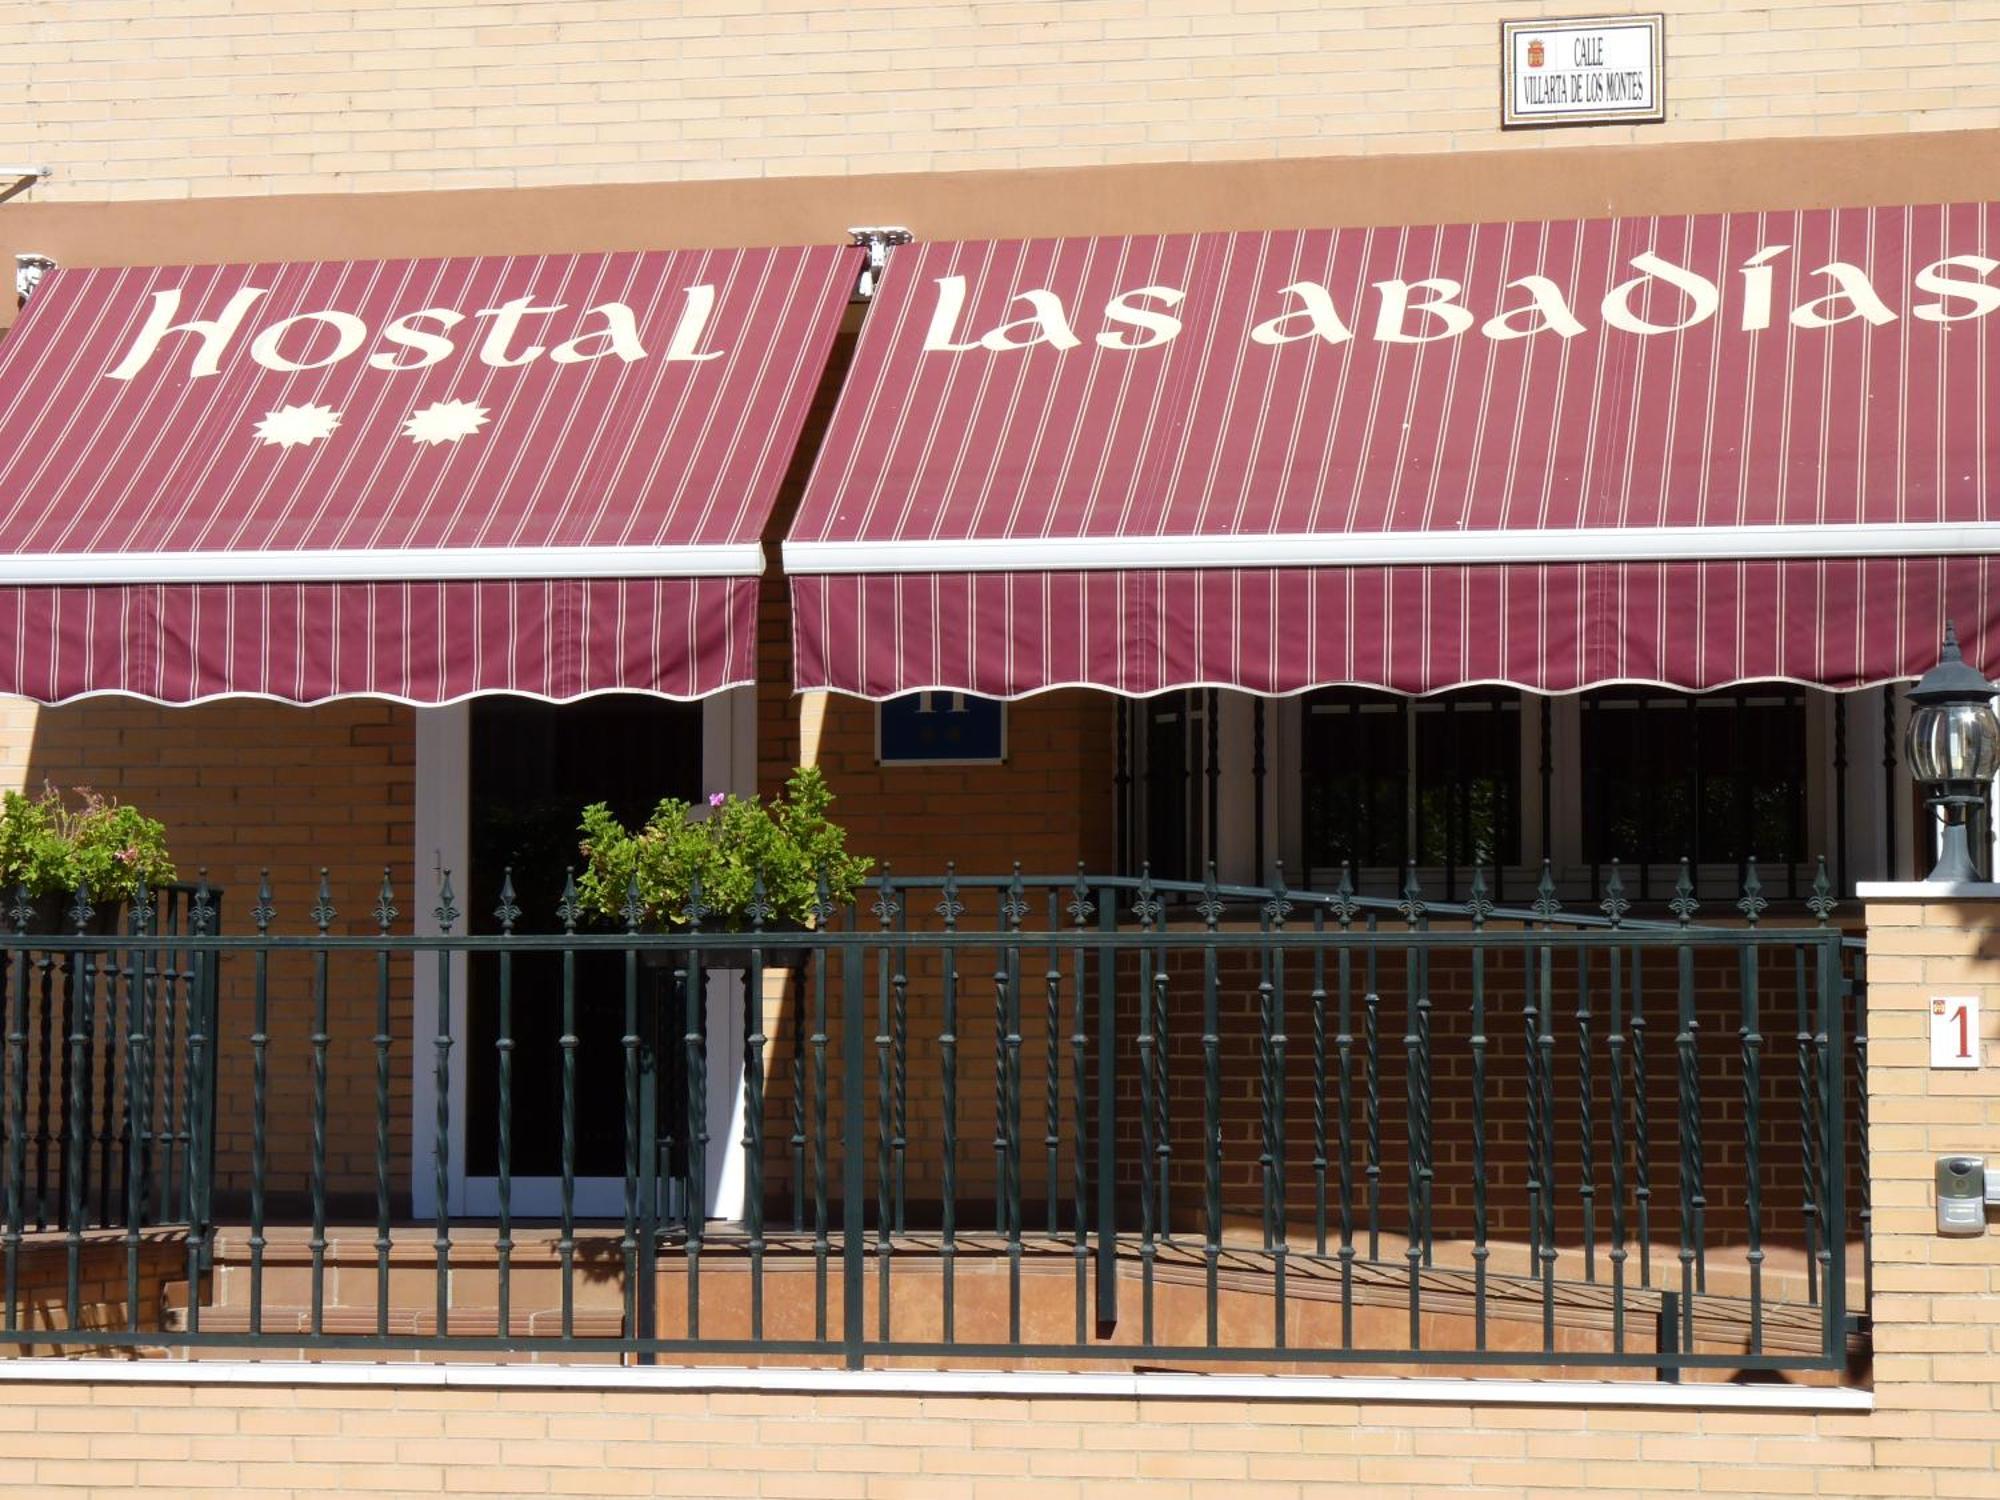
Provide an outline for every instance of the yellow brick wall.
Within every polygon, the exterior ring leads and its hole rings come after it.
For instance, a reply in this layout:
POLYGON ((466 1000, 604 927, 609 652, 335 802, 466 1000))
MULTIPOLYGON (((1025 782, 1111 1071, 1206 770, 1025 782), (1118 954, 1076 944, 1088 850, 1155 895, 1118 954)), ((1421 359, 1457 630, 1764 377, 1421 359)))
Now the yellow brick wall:
MULTIPOLYGON (((269 869, 278 934, 308 935, 322 867, 326 869, 340 934, 374 932, 372 912, 385 868, 390 869, 404 918, 430 905, 433 893, 412 890, 415 733, 410 709, 361 699, 309 708, 242 700, 172 708, 107 696, 40 710, 17 699, 0 699, 0 789, 86 786, 137 805, 164 823, 181 878, 192 882, 202 868, 221 891, 223 931, 248 934, 261 871, 269 869)), ((329 1181, 332 1192, 374 1200, 375 975, 365 955, 329 966, 329 1181)), ((268 1093, 271 1191, 295 1202, 305 1195, 309 1158, 313 1018, 310 959, 295 953, 271 961, 268 1093)), ((252 972, 248 961, 227 961, 220 996, 225 1037, 218 1137, 218 1187, 227 1194, 247 1190, 251 1111, 252 972)), ((391 1069, 392 1182, 399 1195, 408 1181, 410 1060, 403 1040, 391 1069)), ((407 961, 399 959, 392 973, 391 1031, 407 1039, 412 1021, 407 961)))
POLYGON ((41 1386, 0 1381, 0 1481, 23 1493, 123 1495, 158 1488, 213 1494, 393 1493, 802 1496, 813 1500, 971 1497, 1288 1497, 1454 1493, 1978 1496, 2000 1494, 2000 1236, 1944 1241, 1933 1235, 1928 1183, 1935 1154, 1962 1149, 2000 1154, 2000 1116, 1990 1102, 1992 1073, 1932 1074, 1924 1044, 1931 993, 1980 993, 1990 1049, 2000 1037, 2000 959, 1995 903, 1872 903, 1870 1104, 1877 1263, 1875 1410, 1855 1413, 1107 1399, 303 1387, 41 1386))
POLYGON ((1669 119, 1663 126, 1504 133, 1498 129, 1498 20, 1580 10, 1551 0, 1401 4, 1340 0, 858 0, 572 0, 568 3, 315 3, 303 0, 16 0, 0 9, 0 138, 6 157, 49 161, 60 173, 37 197, 86 200, 993 168, 1381 153, 1979 127, 2000 124, 2000 7, 1991 0, 1645 0, 1610 0, 1582 11, 1666 11, 1669 119))

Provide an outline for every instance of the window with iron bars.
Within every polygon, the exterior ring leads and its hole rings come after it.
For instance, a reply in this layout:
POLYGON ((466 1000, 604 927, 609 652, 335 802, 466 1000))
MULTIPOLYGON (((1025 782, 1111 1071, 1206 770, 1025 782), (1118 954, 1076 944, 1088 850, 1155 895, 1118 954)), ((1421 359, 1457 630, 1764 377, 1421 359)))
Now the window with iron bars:
POLYGON ((1738 880, 1755 857, 1766 881, 1790 889, 1810 856, 1807 837, 1808 752, 1806 694, 1790 685, 1769 684, 1716 693, 1688 694, 1649 689, 1609 688, 1584 695, 1580 703, 1584 848, 1596 886, 1609 862, 1616 858, 1653 896, 1676 879, 1680 859, 1738 880))
POLYGON ((1450 885, 1477 866, 1491 870, 1520 862, 1522 787, 1521 697, 1512 691, 1476 689, 1419 699, 1360 689, 1327 689, 1308 695, 1302 706, 1302 802, 1305 858, 1316 877, 1348 863, 1356 872, 1399 869, 1409 863, 1446 872, 1450 885))

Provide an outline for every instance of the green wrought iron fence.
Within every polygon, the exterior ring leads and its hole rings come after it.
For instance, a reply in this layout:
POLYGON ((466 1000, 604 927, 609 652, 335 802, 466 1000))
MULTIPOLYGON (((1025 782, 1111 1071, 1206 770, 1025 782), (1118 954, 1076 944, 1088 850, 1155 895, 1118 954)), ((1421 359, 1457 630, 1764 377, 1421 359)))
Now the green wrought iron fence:
POLYGON ((74 1330, 65 1345, 605 1353, 642 1360, 727 1356, 861 1365, 887 1358, 1280 1368, 1437 1364, 1769 1371, 1843 1368, 1864 1332, 1868 1289, 1863 948, 1836 926, 1824 874, 1796 922, 1774 925, 1752 864, 1731 925, 1704 925, 1685 881, 1670 922, 1634 922, 1614 867, 1598 912, 1565 912, 1547 875, 1530 906, 1498 907, 1477 875, 1465 902, 1428 903, 1412 875, 1396 902, 1328 892, 1088 877, 881 877, 803 932, 702 930, 699 898, 672 932, 584 931, 567 897, 550 932, 526 932, 510 880, 494 895, 499 933, 468 936, 447 875, 426 936, 403 927, 386 878, 366 932, 343 932, 325 881, 303 934, 281 934, 267 881, 244 934, 221 934, 211 891, 189 893, 174 930, 7 934, 3 1344, 47 1343, 22 1317, 15 1269, 38 1242, 78 1250, 94 1226, 124 1227, 133 1292, 125 1326, 74 1330), (533 1126, 557 1143, 557 1200, 535 1220, 519 1208, 516 977, 531 962, 560 968, 553 1034, 560 1084, 533 1126), (334 1102, 372 1093, 372 1160, 353 1227, 373 1236, 366 1315, 330 1305, 330 1253, 342 1236, 334 1102), (707 1220, 714 1059, 709 975, 740 975, 726 1052, 741 1055, 741 1214, 707 1220), (137 1297, 138 1229, 177 1216, 190 1226, 186 1314, 151 1317, 137 1297), (618 1089, 619 1209, 596 1220, 579 1205, 579 1111, 618 1089), (479 1027, 496 1087, 489 1119, 454 1110, 453 1069, 466 1067, 461 954, 497 972, 479 1027), (218 1182, 243 1215, 247 1312, 206 1310, 198 1251, 213 1231, 218 1182), (437 1205, 419 1229, 398 1167, 414 1122, 393 1083, 416 1073, 435 1095, 429 1159, 409 1163, 437 1205), (307 1233, 301 1305, 274 1316, 265 1292, 272 1232, 288 1217, 307 1233), (491 1147, 495 1212, 466 1213, 457 1123, 491 1147), (437 1029, 399 1035, 395 1020, 419 964, 435 972, 437 1029), (278 1034, 302 1051, 303 1106, 271 1111, 278 1034), (391 1277, 421 1234, 432 1284, 420 1307, 399 1306, 391 1277), (248 1126, 247 1153, 216 1161, 218 1078, 248 1080, 221 1113, 248 1126), (271 1191, 274 1149, 302 1167, 306 1193, 289 1216, 271 1191), (578 1287, 610 1276, 619 1290, 615 1326, 583 1316, 578 1287), (623 1028, 588 1058, 580 1011, 612 1006, 623 1028), (541 1234, 555 1283, 526 1294, 518 1260, 541 1234), (472 1312, 453 1278, 475 1260, 491 1274, 491 1304, 472 1312))
POLYGON ((126 900, 94 900, 87 890, 65 900, 33 900, 17 891, 6 914, 15 932, 8 951, 0 1105, 0 1177, 6 1222, 0 1232, 0 1287, 8 1334, 20 1332, 24 1246, 58 1238, 64 1252, 64 1322, 73 1328, 80 1320, 82 1248, 89 1232, 122 1230, 129 1246, 130 1300, 137 1306, 137 1248, 142 1232, 171 1225, 184 1229, 190 1281, 198 1276, 206 1252, 216 1099, 212 1046, 216 1021, 215 955, 203 942, 219 930, 222 891, 207 885, 172 884, 126 900))

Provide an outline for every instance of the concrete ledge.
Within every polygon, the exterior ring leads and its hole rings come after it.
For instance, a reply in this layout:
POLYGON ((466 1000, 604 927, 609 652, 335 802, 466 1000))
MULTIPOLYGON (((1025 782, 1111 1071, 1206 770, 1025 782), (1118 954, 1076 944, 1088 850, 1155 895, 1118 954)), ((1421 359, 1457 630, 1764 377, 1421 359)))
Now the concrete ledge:
POLYGON ((0 1386, 37 1384, 287 1386, 714 1392, 844 1395, 1282 1401, 1563 1407, 1872 1412, 1872 1391, 1810 1386, 1458 1378, 941 1371, 375 1364, 268 1361, 132 1361, 128 1360, 0 1360, 0 1386))
POLYGON ((1856 898, 1863 901, 1902 901, 1925 902, 1986 900, 2000 900, 2000 882, 1942 882, 1912 881, 1908 882, 1859 882, 1856 886, 1856 898))

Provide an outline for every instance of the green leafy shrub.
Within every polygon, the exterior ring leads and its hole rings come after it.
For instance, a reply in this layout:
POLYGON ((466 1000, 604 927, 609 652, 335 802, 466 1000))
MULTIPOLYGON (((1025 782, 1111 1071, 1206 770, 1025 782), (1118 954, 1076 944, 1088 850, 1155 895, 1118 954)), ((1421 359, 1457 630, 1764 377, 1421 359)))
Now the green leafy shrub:
POLYGON ((748 911, 761 874, 770 923, 811 924, 822 871, 834 902, 849 900, 872 863, 845 851, 845 830, 827 816, 833 797, 817 767, 800 767, 788 779, 784 793, 767 801, 717 793, 709 798, 709 816, 694 820, 694 805, 679 799, 663 799, 640 829, 628 829, 600 802, 582 811, 580 851, 586 866, 576 885, 582 909, 622 924, 630 890, 636 878, 642 924, 686 925, 684 916, 698 878, 705 926, 712 930, 751 927, 748 911))
POLYGON ((32 798, 12 791, 0 795, 0 891, 11 893, 24 886, 32 897, 69 895, 83 885, 99 900, 131 900, 141 885, 153 889, 176 878, 176 870, 168 854, 164 826, 132 806, 83 788, 76 789, 82 806, 71 807, 56 788, 45 784, 42 794, 32 798))

